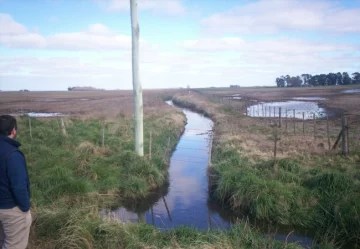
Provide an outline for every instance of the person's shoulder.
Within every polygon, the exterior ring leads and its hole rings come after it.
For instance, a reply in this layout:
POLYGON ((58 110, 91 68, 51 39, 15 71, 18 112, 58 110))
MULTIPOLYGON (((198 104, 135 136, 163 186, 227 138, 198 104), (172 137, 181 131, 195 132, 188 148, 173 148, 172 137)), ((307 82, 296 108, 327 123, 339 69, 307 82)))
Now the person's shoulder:
POLYGON ((17 149, 13 149, 15 150, 12 150, 7 156, 8 161, 10 158, 10 160, 12 159, 23 158, 23 156, 22 152, 17 149))

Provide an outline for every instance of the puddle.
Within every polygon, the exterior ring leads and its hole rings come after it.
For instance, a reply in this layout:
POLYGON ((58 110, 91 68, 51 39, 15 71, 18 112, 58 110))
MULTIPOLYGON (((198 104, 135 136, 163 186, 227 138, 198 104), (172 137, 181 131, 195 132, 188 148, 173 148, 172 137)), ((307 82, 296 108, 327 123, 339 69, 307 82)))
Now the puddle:
POLYGON ((319 97, 295 97, 291 99, 298 100, 303 100, 312 101, 323 100, 327 100, 327 98, 319 97))
POLYGON ((360 89, 347 89, 349 90, 344 90, 343 93, 360 93, 360 89))
POLYGON ((226 97, 230 98, 228 99, 241 100, 242 99, 240 94, 234 94, 226 97))
POLYGON ((32 112, 28 112, 30 113, 26 113, 23 115, 27 115, 31 117, 50 117, 65 116, 64 114, 60 113, 46 113, 32 112))
POLYGON ((55 102, 60 101, 58 99, 54 98, 38 98, 40 99, 35 99, 36 102, 55 102))
POLYGON ((326 109, 319 106, 317 102, 303 101, 287 101, 283 102, 261 102, 257 104, 252 105, 249 107, 247 109, 248 116, 255 117, 279 117, 279 110, 281 107, 281 116, 284 118, 293 118, 302 119, 304 114, 304 119, 313 119, 313 114, 317 118, 324 118, 327 116, 326 109))
MULTIPOLYGON (((213 122, 209 119, 201 115, 185 109, 182 109, 187 119, 187 124, 185 130, 178 143, 170 159, 169 172, 169 185, 162 187, 144 199, 139 201, 129 201, 129 203, 124 203, 122 207, 110 210, 103 210, 99 213, 103 219, 107 219, 119 221, 124 223, 139 222, 139 221, 154 225, 161 230, 165 230, 180 226, 188 226, 196 228, 200 230, 219 229, 230 229, 233 223, 237 221, 239 217, 234 216, 230 211, 222 207, 209 196, 209 180, 207 174, 209 158, 210 142, 212 132, 213 122)), ((311 246, 313 242, 311 238, 295 232, 287 236, 293 228, 282 230, 266 224, 258 227, 266 237, 275 235, 274 238, 281 241, 296 242, 305 246, 311 246)), ((167 101, 168 105, 173 105, 171 101, 167 101)))

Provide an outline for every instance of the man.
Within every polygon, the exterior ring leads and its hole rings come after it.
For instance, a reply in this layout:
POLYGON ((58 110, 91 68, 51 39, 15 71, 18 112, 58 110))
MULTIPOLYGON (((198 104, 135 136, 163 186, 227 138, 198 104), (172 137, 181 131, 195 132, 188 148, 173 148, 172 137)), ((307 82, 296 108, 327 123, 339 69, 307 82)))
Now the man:
POLYGON ((30 227, 32 220, 30 209, 30 194, 29 181, 25 158, 22 152, 18 149, 21 144, 14 140, 17 135, 17 123, 15 118, 9 115, 2 115, 0 118, 0 249, 24 249, 27 247, 29 235, 30 227))

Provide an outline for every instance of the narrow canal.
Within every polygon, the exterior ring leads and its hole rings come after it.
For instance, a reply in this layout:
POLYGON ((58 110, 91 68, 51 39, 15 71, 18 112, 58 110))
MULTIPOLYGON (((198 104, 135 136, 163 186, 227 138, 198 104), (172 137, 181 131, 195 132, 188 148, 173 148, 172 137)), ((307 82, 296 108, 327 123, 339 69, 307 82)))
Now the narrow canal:
MULTIPOLYGON (((207 172, 210 154, 210 146, 212 134, 213 122, 209 119, 201 115, 183 108, 183 111, 187 119, 187 123, 185 130, 178 143, 170 159, 169 176, 169 185, 164 187, 146 199, 136 204, 130 204, 103 214, 101 215, 125 222, 133 222, 142 221, 153 225, 161 229, 168 229, 180 226, 190 226, 201 230, 216 229, 227 229, 231 228, 231 224, 239 218, 232 216, 230 211, 224 209, 210 199, 208 187, 208 179, 207 172)), ((311 238, 293 232, 288 236, 292 228, 287 229, 270 227, 266 225, 262 225, 258 228, 266 235, 270 235, 277 240, 292 242, 297 242, 304 246, 311 246, 312 242, 311 238)), ((172 105, 172 101, 167 103, 172 105)))

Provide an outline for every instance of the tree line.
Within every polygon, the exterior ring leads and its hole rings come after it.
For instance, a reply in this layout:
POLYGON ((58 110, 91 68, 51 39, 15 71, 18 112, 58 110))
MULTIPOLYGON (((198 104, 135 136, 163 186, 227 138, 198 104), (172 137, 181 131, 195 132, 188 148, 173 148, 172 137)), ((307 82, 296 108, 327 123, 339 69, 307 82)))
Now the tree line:
POLYGON ((291 76, 287 75, 276 78, 277 87, 290 87, 311 86, 318 86, 337 85, 341 85, 360 84, 360 73, 356 72, 351 75, 352 77, 346 72, 341 73, 340 72, 336 73, 322 74, 316 75, 306 74, 302 74, 299 76, 291 76))

